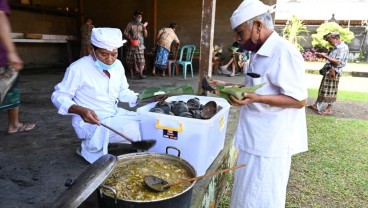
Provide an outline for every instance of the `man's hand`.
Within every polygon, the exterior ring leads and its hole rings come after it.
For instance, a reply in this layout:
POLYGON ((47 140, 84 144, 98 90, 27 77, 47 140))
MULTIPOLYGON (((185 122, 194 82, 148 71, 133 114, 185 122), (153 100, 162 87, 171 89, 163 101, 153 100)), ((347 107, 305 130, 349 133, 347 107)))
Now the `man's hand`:
POLYGON ((258 102, 260 98, 261 97, 257 94, 253 93, 243 93, 244 98, 245 97, 243 100, 239 100, 235 97, 231 95, 230 94, 230 98, 231 98, 233 102, 231 104, 234 106, 246 105, 252 103, 258 102))
POLYGON ((331 79, 335 78, 336 77, 336 73, 333 67, 331 67, 329 71, 329 75, 331 79))
POLYGON ((321 53, 317 52, 314 54, 319 58, 326 58, 327 55, 325 53, 321 53))
POLYGON ((94 111, 92 110, 91 109, 76 105, 72 105, 69 109, 68 113, 74 113, 80 115, 84 122, 85 121, 87 123, 100 125, 100 121, 98 117, 94 111))
POLYGON ((15 51, 14 52, 10 52, 7 54, 8 62, 9 67, 13 69, 18 72, 19 71, 23 68, 23 62, 15 51))
POLYGON ((210 81, 209 79, 209 84, 212 85, 219 85, 224 86, 227 84, 223 81, 219 80, 215 80, 211 79, 210 81))
POLYGON ((166 100, 169 96, 167 95, 159 95, 161 96, 156 96, 154 97, 154 101, 158 102, 162 102, 166 100))

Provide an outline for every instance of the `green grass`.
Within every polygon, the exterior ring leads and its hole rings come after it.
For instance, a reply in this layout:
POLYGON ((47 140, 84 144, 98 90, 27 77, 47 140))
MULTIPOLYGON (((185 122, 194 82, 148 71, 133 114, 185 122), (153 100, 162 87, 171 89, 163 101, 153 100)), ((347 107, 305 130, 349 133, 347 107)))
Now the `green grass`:
POLYGON ((368 207, 368 121, 364 120, 344 119, 338 119, 333 117, 329 117, 313 115, 307 115, 309 142, 309 151, 305 153, 294 156, 293 159, 292 168, 288 186, 287 207, 368 207))
MULTIPOLYGON (((357 101, 368 102, 368 92, 358 92, 342 91, 338 91, 337 98, 339 100, 344 100, 357 101)), ((318 89, 308 89, 308 94, 310 98, 316 98, 318 95, 318 89)))

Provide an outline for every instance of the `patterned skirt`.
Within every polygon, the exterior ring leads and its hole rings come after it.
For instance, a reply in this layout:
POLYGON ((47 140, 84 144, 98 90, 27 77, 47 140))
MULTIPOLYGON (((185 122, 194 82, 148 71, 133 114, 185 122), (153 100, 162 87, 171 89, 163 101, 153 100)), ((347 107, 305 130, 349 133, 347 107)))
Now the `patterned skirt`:
POLYGON ((156 46, 155 66, 158 69, 164 71, 167 69, 168 65, 169 50, 168 50, 165 48, 160 46, 156 46))
POLYGON ((336 101, 336 98, 338 90, 338 86, 340 77, 338 76, 332 79, 328 76, 330 75, 325 75, 322 80, 319 88, 318 97, 317 101, 320 102, 332 103, 336 101))
POLYGON ((130 67, 134 68, 135 67, 135 63, 138 67, 141 67, 145 65, 145 63, 144 50, 139 49, 139 47, 128 46, 127 51, 126 60, 126 64, 130 67))
POLYGON ((5 110, 7 110, 15 108, 19 106, 20 104, 20 92, 18 84, 18 80, 17 80, 7 93, 2 103, 0 103, 0 111, 5 110))

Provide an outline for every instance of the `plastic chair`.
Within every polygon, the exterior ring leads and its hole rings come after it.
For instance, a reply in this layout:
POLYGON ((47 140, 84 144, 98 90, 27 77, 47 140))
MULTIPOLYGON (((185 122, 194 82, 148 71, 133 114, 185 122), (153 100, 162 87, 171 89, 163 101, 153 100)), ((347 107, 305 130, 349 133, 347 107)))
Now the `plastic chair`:
POLYGON ((174 63, 172 72, 172 76, 175 74, 174 71, 176 69, 176 65, 182 65, 183 67, 183 75, 185 80, 186 78, 187 67, 189 64, 191 71, 191 77, 193 77, 193 70, 192 61, 196 47, 195 45, 186 45, 181 48, 180 53, 179 60, 174 63))
POLYGON ((170 77, 171 75, 171 71, 174 70, 175 70, 178 75, 179 71, 178 73, 178 68, 175 64, 174 66, 175 63, 177 60, 178 53, 180 48, 181 47, 178 46, 170 48, 172 49, 171 51, 173 58, 168 60, 168 73, 170 77), (173 67, 173 68, 172 70, 171 66, 174 65, 173 67))

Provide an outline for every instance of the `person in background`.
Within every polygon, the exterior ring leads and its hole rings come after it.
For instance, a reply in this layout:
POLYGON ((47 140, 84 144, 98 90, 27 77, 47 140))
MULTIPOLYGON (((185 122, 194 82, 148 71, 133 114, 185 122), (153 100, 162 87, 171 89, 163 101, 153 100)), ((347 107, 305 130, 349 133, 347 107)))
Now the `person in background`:
MULTIPOLYGON (((304 82, 305 78, 304 63, 303 57, 297 47, 278 35, 274 28, 271 14, 272 8, 257 0, 244 0, 233 13, 230 19, 231 26, 236 34, 236 40, 244 49, 253 53, 248 72, 257 74, 261 76, 245 76, 244 86, 248 87, 264 83, 266 84, 254 93, 243 93, 244 99, 239 100, 231 96, 233 106, 241 106, 238 125, 235 136, 234 145, 239 149, 237 164, 246 164, 246 168, 236 170, 231 199, 231 208, 262 207, 285 208, 286 193, 291 164, 291 156, 301 152, 307 151, 308 147, 305 105, 308 97, 307 89, 304 82)), ((219 80, 212 80, 212 84, 233 85, 219 80)))
POLYGON ((214 73, 218 72, 219 66, 220 62, 221 64, 222 58, 222 50, 223 46, 214 45, 213 47, 212 56, 212 72, 214 73))
POLYGON ((58 110, 59 115, 72 115, 72 124, 79 139, 82 139, 81 148, 77 149, 77 153, 84 157, 88 162, 92 163, 100 157, 108 153, 108 143, 130 143, 115 133, 100 125, 100 122, 112 127, 135 141, 141 140, 141 136, 139 126, 139 119, 136 112, 126 110, 117 106, 119 102, 126 102, 131 107, 136 106, 138 97, 130 88, 125 75, 125 70, 121 62, 117 58, 118 54, 118 50, 124 43, 120 29, 114 28, 93 28, 91 36, 90 55, 81 58, 70 65, 67 69, 63 79, 60 83, 55 86, 55 90, 52 94, 51 100, 58 110))
POLYGON ((91 32, 94 27, 92 20, 92 18, 88 17, 85 18, 85 22, 81 27, 81 46, 80 57, 86 56, 89 55, 88 48, 90 44, 91 36, 91 32))
MULTIPOLYGON (((159 30, 156 39, 157 44, 156 47, 156 53, 154 66, 152 71, 152 75, 155 76, 156 74, 155 70, 156 68, 162 71, 162 76, 164 77, 165 76, 165 72, 167 69, 169 60, 168 60, 171 47, 172 43, 174 43, 178 48, 180 44, 180 42, 175 32, 176 28, 176 24, 175 23, 171 23, 168 28, 163 28, 159 30)), ((169 75, 171 74, 170 70, 169 72, 168 71, 169 75)))
POLYGON ((232 53, 231 58, 228 63, 220 67, 222 73, 231 77, 234 77, 237 71, 241 72, 245 64, 249 64, 247 63, 248 57, 248 53, 246 50, 239 46, 240 45, 236 42, 234 42, 231 47, 232 53), (231 63, 232 68, 232 72, 230 73, 226 70, 231 63))
POLYGON ((321 115, 332 115, 332 108, 336 100, 338 90, 339 80, 342 74, 342 69, 346 66, 348 58, 349 53, 349 49, 347 45, 341 40, 338 32, 330 32, 323 37, 333 47, 328 54, 322 53, 316 53, 316 56, 322 58, 326 59, 326 63, 330 63, 331 68, 327 72, 322 78, 318 93, 318 97, 316 101, 313 105, 307 106, 316 112, 321 115), (327 103, 328 105, 323 111, 322 107, 327 103))
POLYGON ((134 20, 128 23, 125 29, 123 34, 124 38, 128 40, 126 63, 127 64, 131 74, 131 78, 135 78, 134 77, 133 69, 135 69, 138 74, 140 79, 144 79, 145 77, 143 73, 145 65, 144 48, 145 50, 144 42, 144 38, 146 38, 148 34, 146 27, 149 24, 146 22, 142 24, 142 18, 143 12, 136 10, 134 13, 134 20))
MULTIPOLYGON (((11 27, 7 15, 11 14, 10 13, 10 9, 7 0, 0 0, 0 75, 6 72, 6 70, 11 70, 20 71, 23 67, 23 62, 18 55, 14 44, 11 39, 11 27)), ((9 90, 5 96, 4 100, 0 104, 0 110, 7 110, 8 114, 8 123, 7 132, 10 134, 20 132, 24 132, 29 131, 35 128, 35 124, 28 123, 24 123, 20 122, 19 117, 20 95, 20 91, 18 83, 18 79, 9 90)))

